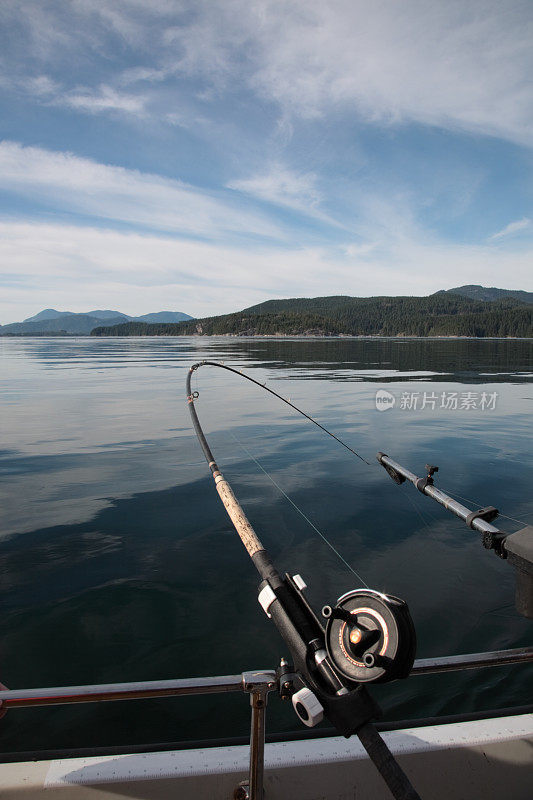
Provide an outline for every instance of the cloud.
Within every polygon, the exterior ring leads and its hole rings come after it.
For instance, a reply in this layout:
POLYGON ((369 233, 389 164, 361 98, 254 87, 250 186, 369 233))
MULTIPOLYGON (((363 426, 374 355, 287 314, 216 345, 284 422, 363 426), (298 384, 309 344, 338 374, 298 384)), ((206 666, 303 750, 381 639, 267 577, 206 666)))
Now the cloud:
POLYGON ((0 187, 5 191, 10 191, 41 202, 57 211, 81 214, 110 221, 124 222, 159 230, 174 231, 191 235, 212 238, 234 235, 284 238, 281 230, 267 219, 224 198, 221 193, 205 192, 180 181, 138 171, 103 164, 68 153, 53 152, 40 148, 23 146, 13 142, 1 142, 0 147, 0 187))
POLYGON ((0 76, 0 86, 5 89, 17 91, 45 102, 61 92, 61 86, 47 75, 41 74, 30 76, 10 76, 4 71, 0 76))
POLYGON ((60 86, 47 75, 42 74, 29 78, 24 87, 28 93, 43 97, 47 97, 56 93, 60 90, 60 86))
POLYGON ((510 223, 501 230, 489 237, 489 241, 497 240, 524 230, 529 229, 533 226, 532 220, 528 218, 523 218, 521 219, 510 223))
POLYGON ((219 74, 241 80, 262 96, 278 103, 287 115, 314 118, 341 111, 355 113, 372 123, 391 126, 412 122, 496 136, 533 145, 533 108, 529 76, 533 70, 533 16, 530 6, 518 0, 503 5, 489 0, 474 0, 466 5, 458 0, 397 3, 392 0, 370 4, 365 0, 332 0, 321 4, 298 0, 266 0, 260 3, 204 3, 186 30, 180 28, 180 44, 191 34, 194 47, 187 48, 186 67, 189 72, 209 76, 215 63, 219 74))
MULTIPOLYGON (((366 0, 330 0, 324 3, 295 0, 160 0, 148 4, 135 0, 80 0, 48 4, 3 0, 4 19, 16 26, 15 44, 6 41, 6 67, 23 70, 29 67, 23 56, 29 45, 34 59, 50 68, 72 63, 72 53, 82 56, 86 64, 99 63, 98 82, 114 88, 140 79, 156 93, 158 84, 169 80, 175 86, 185 78, 203 82, 203 98, 209 98, 208 86, 213 87, 215 100, 245 90, 278 105, 287 126, 294 117, 313 119, 341 112, 358 116, 371 124, 393 126, 415 123, 493 136, 528 145, 533 144, 533 107, 529 77, 533 72, 533 7, 523 0, 471 0, 466 4, 461 0, 414 0, 370 2, 366 0), (107 64, 108 76, 101 78, 107 64)), ((104 96, 100 105, 79 101, 79 111, 108 111, 104 96)))
POLYGON ((355 258, 365 256, 377 247, 377 242, 368 242, 363 244, 356 244, 354 243, 346 245, 343 249, 346 255, 351 258, 355 258))
POLYGON ((533 109, 529 76, 533 70, 533 16, 530 5, 520 2, 498 3, 485 0, 465 4, 456 0, 448 2, 383 2, 370 4, 364 0, 333 0, 319 5, 300 0, 283 3, 261 3, 262 19, 258 25, 258 5, 248 15, 248 31, 255 55, 250 81, 257 91, 297 114, 310 118, 341 110, 356 112, 370 122, 391 125, 413 122, 498 136, 533 145, 533 109))
POLYGON ((112 307, 135 315, 162 308, 178 310, 197 316, 231 312, 273 297, 340 295, 424 295, 443 288, 443 274, 447 285, 474 283, 499 286, 503 281, 527 289, 530 285, 532 250, 511 253, 486 246, 458 246, 423 240, 407 233, 373 249, 344 251, 319 247, 241 247, 186 240, 160 235, 131 233, 65 225, 4 221, 0 225, 0 262, 8 274, 4 281, 1 276, 0 322, 4 324, 22 319, 45 307, 65 308, 80 312, 90 307, 112 307))
MULTIPOLYGON (((261 249, 253 250, 147 234, 143 235, 75 226, 27 223, 0 222, 0 261, 9 271, 6 282, 0 277, 0 285, 4 285, 0 304, 1 322, 20 319, 30 303, 50 307, 58 306, 81 311, 88 304, 98 308, 105 299, 104 305, 141 313, 147 308, 172 308, 194 314, 221 313, 243 307, 277 294, 287 283, 287 270, 291 275, 291 286, 304 280, 307 269, 320 258, 317 251, 305 251, 298 254, 283 252, 283 262, 275 259, 281 252, 261 249), (19 276, 19 284, 12 280, 13 275, 19 276)), ((315 282, 312 277, 307 283, 311 288, 315 282)))
POLYGON ((274 165, 266 172, 260 173, 248 178, 237 179, 229 182, 226 187, 251 196, 257 199, 268 203, 295 211, 320 221, 327 225, 340 228, 344 227, 341 223, 320 210, 320 202, 324 199, 317 187, 318 179, 316 174, 309 172, 297 172, 279 163, 274 165))
POLYGON ((317 176, 312 173, 297 173, 278 164, 273 166, 268 172, 245 179, 235 180, 229 183, 228 187, 254 196, 272 203, 300 210, 308 210, 314 208, 321 198, 316 188, 317 176))
POLYGON ((141 117, 145 116, 146 98, 140 95, 128 94, 117 91, 108 85, 103 85, 94 90, 83 88, 65 93, 55 93, 54 105, 63 105, 78 110, 94 113, 113 111, 125 112, 141 117))
POLYGON ((132 313, 167 305, 164 297, 185 298, 190 313, 220 313, 275 296, 333 294, 421 294, 449 285, 469 283, 528 286, 531 254, 526 236, 511 238, 525 229, 527 192, 523 178, 530 154, 492 142, 491 148, 410 130, 412 123, 499 137, 523 144, 532 144, 533 108, 528 77, 532 74, 531 5, 525 2, 408 0, 329 0, 325 3, 291 0, 65 0, 44 4, 38 0, 4 0, 0 7, 4 32, 1 85, 17 94, 17 109, 25 103, 26 113, 11 118, 12 137, 26 135, 30 141, 63 142, 78 128, 73 114, 106 115, 85 129, 81 146, 91 149, 94 135, 99 135, 98 152, 113 153, 104 164, 75 154, 0 142, 0 187, 11 203, 6 214, 26 215, 27 223, 4 220, 3 266, 11 304, 33 296, 38 307, 60 303, 69 308, 91 296, 95 308, 108 296, 127 299, 132 313), (171 171, 179 163, 222 188, 210 190, 169 177, 113 165, 124 156, 130 164, 138 147, 145 165, 151 157, 171 171), (513 193, 516 220, 506 225, 494 197, 507 209, 504 192, 513 193), (133 123, 129 142, 114 125, 116 113, 133 123), (444 241, 459 236, 484 237, 483 245, 460 245, 444 241), (361 130, 361 121, 388 130, 376 138, 361 130), (29 117, 46 119, 46 126, 26 128, 29 117))

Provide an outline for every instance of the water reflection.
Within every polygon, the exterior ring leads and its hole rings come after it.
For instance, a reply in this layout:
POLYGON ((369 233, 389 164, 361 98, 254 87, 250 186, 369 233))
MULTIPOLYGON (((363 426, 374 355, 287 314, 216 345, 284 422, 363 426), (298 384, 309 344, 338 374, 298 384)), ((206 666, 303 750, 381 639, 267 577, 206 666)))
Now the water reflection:
POLYGON ((0 341, 5 350, 52 368, 71 368, 84 365, 91 369, 126 368, 136 364, 161 367, 167 361, 169 366, 196 358, 223 358, 246 361, 248 367, 288 371, 287 377, 309 377, 305 372, 324 379, 350 379, 373 378, 372 371, 379 372, 378 379, 394 379, 395 373, 405 375, 423 370, 427 374, 440 374, 445 381, 476 382, 486 376, 491 376, 495 382, 507 380, 510 375, 517 380, 529 380, 533 363, 533 340, 504 339, 416 339, 402 338, 380 339, 354 339, 346 338, 318 339, 276 338, 254 339, 224 337, 148 338, 123 339, 117 338, 95 340, 90 338, 74 339, 13 339, 0 341), (294 374, 293 370, 301 370, 301 375, 294 374))
MULTIPOLYGON (((344 438, 372 463, 368 468, 269 395, 229 374, 206 368, 195 375, 200 393, 199 412, 214 451, 263 540, 281 569, 296 569, 306 576, 311 601, 319 608, 353 586, 353 577, 238 446, 241 441, 369 584, 407 598, 416 622, 421 657, 531 644, 531 624, 513 612, 513 571, 481 546, 477 535, 409 488, 395 486, 373 458, 382 449, 418 472, 427 461, 439 464, 441 486, 484 505, 492 504, 516 519, 531 519, 530 498, 531 342, 504 341, 141 339, 79 339, 0 340, 6 389, 2 396, 2 534, 0 545, 0 595, 2 602, 0 679, 14 687, 148 679, 238 672, 247 668, 274 666, 284 647, 256 603, 256 576, 218 501, 191 430, 184 395, 185 370, 194 360, 219 359, 251 370, 344 438), (410 392, 497 392, 495 409, 400 408, 400 396, 410 392), (397 396, 396 406, 383 413, 376 410, 375 394, 382 384, 397 396)), ((2 721, 4 749, 42 747, 43 718, 46 714, 47 747, 171 740, 246 733, 249 713, 245 700, 208 698, 136 705, 13 712, 2 721)), ((528 701, 526 673, 512 666, 497 673, 415 679, 375 690, 389 717, 416 716, 528 701)), ((297 727, 288 708, 273 702, 269 711, 271 729, 286 730, 297 727)), ((503 519, 502 526, 514 531, 521 523, 503 519)))

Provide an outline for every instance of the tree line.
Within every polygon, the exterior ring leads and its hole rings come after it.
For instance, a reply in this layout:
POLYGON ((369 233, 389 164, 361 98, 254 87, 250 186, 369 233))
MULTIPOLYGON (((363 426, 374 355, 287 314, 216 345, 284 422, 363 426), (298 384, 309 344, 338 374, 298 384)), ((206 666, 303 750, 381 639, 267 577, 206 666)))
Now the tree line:
POLYGON ((439 295, 427 297, 382 297, 368 298, 330 297, 306 299, 271 300, 237 313, 167 324, 151 324, 134 322, 95 328, 90 335, 99 336, 149 336, 234 335, 247 336, 302 335, 333 336, 337 335, 420 336, 533 337, 533 307, 512 299, 491 302, 470 300, 461 296, 439 295))

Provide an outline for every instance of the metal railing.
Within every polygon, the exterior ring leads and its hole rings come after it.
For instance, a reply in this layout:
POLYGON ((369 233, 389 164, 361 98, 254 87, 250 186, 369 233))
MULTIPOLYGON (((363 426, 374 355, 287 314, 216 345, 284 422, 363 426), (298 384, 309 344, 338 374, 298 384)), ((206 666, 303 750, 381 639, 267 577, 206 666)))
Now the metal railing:
POLYGON ((500 666, 523 663, 533 661, 533 647, 522 647, 513 649, 435 658, 421 659, 415 660, 410 675, 421 675, 455 671, 459 671, 484 667, 500 666))
MULTIPOLYGON (((269 693, 279 689, 276 672, 271 670, 246 671, 239 675, 138 682, 0 691, 0 708, 4 710, 26 707, 155 698, 177 696, 243 692, 250 693, 251 717, 249 779, 235 788, 234 800, 263 800, 264 754, 266 707, 269 693)), ((533 662, 533 647, 523 647, 514 649, 416 660, 411 671, 412 676, 533 662)))

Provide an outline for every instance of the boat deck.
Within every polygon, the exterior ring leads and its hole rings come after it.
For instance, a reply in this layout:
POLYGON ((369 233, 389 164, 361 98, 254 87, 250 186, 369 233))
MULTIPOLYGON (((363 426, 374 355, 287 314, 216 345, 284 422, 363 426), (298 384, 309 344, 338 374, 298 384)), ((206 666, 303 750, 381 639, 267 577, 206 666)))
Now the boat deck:
MULTIPOLYGON (((3 800, 31 800, 45 792, 48 800, 113 800, 117 795, 148 800, 230 800, 238 783, 248 778, 249 750, 247 746, 227 747, 12 763, 0 766, 0 792, 3 800)), ((422 797, 437 800, 512 798, 516 800, 531 800, 533 784, 533 713, 516 716, 415 728, 383 733, 384 739, 422 797)), ((323 739, 265 744, 265 800, 355 800, 381 800, 388 795, 385 785, 356 737, 348 739, 333 737, 323 739)))

